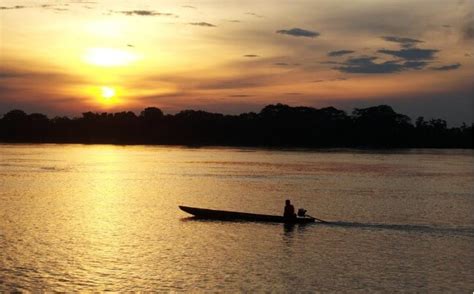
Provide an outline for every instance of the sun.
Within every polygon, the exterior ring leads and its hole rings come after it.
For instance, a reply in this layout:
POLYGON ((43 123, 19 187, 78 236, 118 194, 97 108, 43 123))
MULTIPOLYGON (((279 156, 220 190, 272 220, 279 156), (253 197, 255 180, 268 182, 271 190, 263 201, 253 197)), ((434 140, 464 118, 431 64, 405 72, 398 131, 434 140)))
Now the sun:
POLYGON ((116 94, 116 92, 114 88, 106 86, 104 86, 100 88, 101 92, 101 96, 104 100, 108 101, 112 99, 116 94))
POLYGON ((105 67, 109 67, 124 66, 134 62, 138 59, 137 55, 131 52, 124 50, 112 48, 88 48, 83 56, 83 61, 89 64, 99 66, 105 67))

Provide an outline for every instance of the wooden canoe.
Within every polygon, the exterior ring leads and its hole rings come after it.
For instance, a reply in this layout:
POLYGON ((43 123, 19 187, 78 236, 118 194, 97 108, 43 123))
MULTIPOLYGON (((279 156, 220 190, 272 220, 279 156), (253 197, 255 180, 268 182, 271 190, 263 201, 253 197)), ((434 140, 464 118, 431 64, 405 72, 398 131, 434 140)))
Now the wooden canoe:
POLYGON ((249 213, 218 210, 207 209, 184 206, 179 206, 180 209, 190 214, 195 216, 196 218, 221 220, 242 221, 265 222, 288 223, 301 224, 306 223, 310 223, 315 222, 315 218, 311 217, 306 217, 286 218, 282 216, 276 215, 270 215, 249 213))

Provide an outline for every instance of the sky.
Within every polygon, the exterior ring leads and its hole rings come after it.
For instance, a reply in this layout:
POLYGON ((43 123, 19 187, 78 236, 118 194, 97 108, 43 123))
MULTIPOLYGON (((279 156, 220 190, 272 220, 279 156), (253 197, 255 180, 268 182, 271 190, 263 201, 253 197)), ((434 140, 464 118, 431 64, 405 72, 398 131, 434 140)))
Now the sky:
POLYGON ((453 126, 474 121, 474 0, 290 0, 205 0, 171 1, 147 0, 50 0, 40 1, 0 0, 0 114, 13 109, 56 115, 77 116, 86 111, 111 112, 130 110, 138 112, 148 106, 160 107, 166 114, 186 109, 194 109, 233 114, 250 111, 258 111, 265 105, 277 103, 318 108, 332 106, 351 112, 353 108, 389 104, 397 111, 411 117, 444 118, 453 126))

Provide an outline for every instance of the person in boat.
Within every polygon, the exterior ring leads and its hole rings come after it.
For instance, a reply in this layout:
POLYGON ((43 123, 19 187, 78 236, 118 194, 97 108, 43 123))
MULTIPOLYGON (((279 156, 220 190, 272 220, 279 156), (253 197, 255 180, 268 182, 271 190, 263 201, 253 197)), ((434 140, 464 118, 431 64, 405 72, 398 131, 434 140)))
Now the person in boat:
POLYGON ((288 199, 285 201, 284 214, 283 216, 286 218, 296 218, 295 210, 293 205, 292 205, 290 200, 288 199))

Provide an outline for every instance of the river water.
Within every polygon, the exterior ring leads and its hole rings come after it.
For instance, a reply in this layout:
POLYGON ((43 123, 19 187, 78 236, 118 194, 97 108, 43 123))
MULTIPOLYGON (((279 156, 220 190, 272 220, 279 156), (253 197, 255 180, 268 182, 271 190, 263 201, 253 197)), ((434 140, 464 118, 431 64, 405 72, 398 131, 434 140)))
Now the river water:
POLYGON ((472 292, 474 288, 474 156, 473 150, 406 150, 378 151, 343 150, 284 150, 94 145, 7 145, 0 145, 0 291, 24 290, 73 291, 112 291, 147 290, 164 291, 280 292, 347 291, 472 292), (193 220, 177 208, 181 205, 272 214, 280 214, 287 198, 313 215, 333 223, 289 226, 274 224, 193 220))

